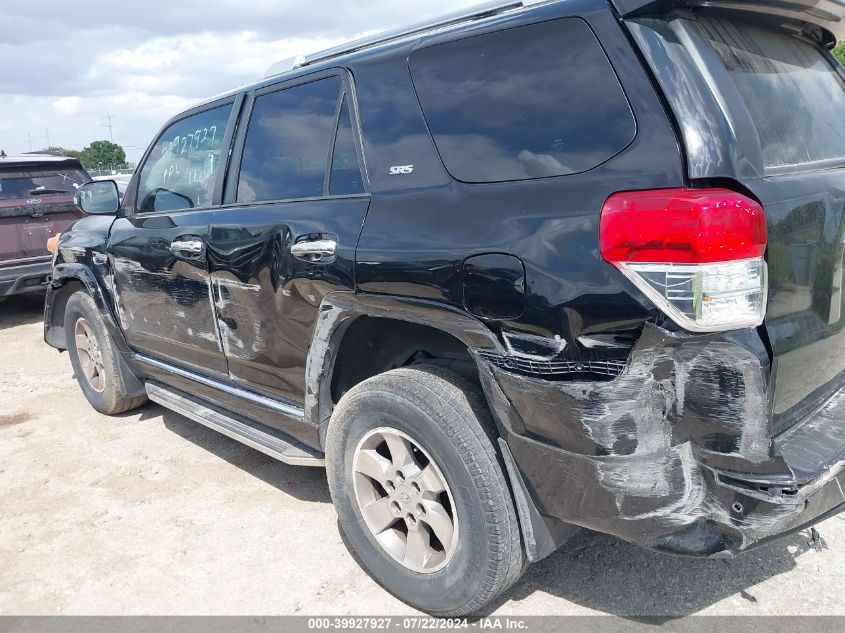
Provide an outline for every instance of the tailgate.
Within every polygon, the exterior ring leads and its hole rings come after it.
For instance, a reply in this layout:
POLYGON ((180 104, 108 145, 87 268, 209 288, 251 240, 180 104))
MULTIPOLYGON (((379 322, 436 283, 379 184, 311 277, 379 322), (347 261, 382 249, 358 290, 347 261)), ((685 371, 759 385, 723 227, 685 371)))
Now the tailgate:
POLYGON ((46 248, 47 239, 65 230, 69 224, 81 217, 81 213, 75 208, 71 202, 30 204, 23 206, 8 200, 0 200, 0 267, 17 260, 50 255, 46 248))
POLYGON ((842 33, 845 2, 674 2, 683 8, 655 16, 641 14, 658 3, 614 0, 616 7, 631 16, 627 22, 673 110, 684 140, 691 184, 715 182, 751 194, 762 203, 767 217, 769 286, 766 321, 760 333, 769 340, 773 356, 771 390, 774 432, 784 431, 839 389, 845 380, 845 328, 843 251, 845 247, 845 73, 825 48, 834 33, 842 33), (689 8, 707 4, 707 9, 689 8))

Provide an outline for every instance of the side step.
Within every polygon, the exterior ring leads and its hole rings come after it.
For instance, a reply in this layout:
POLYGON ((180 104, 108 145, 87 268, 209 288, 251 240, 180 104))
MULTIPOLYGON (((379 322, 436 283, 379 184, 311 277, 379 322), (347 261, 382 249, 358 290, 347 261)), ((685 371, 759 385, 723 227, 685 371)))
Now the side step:
POLYGON ((236 416, 212 409, 199 401, 156 383, 148 382, 145 387, 149 399, 171 410, 290 465, 324 467, 325 461, 323 454, 274 429, 236 416))

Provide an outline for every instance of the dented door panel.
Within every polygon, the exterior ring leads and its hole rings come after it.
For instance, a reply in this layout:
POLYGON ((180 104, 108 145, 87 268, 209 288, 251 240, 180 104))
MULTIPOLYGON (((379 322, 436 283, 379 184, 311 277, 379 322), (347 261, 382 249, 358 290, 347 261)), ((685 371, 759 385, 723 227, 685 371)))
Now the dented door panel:
POLYGON ((207 373, 227 376, 227 368, 211 300, 211 290, 204 243, 207 237, 211 211, 184 211, 179 213, 139 215, 116 219, 112 227, 108 249, 114 284, 118 317, 129 344, 135 350, 207 373), (174 242, 186 242, 192 239, 204 245, 200 253, 173 250, 174 242))
POLYGON ((209 241, 209 264, 219 328, 231 378, 245 387, 301 405, 305 395, 305 362, 321 302, 330 291, 354 289, 354 264, 356 243, 369 202, 368 196, 236 206, 215 211, 209 241), (336 243, 335 255, 326 257, 297 257, 292 252, 293 244, 326 239, 336 243))

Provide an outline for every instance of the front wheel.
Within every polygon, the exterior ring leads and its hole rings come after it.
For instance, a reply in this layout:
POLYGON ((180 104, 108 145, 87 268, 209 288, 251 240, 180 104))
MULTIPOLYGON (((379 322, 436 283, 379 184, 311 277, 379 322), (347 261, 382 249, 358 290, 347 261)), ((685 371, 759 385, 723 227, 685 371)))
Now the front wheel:
POLYGON ((123 391, 113 345, 96 305, 90 295, 80 290, 71 296, 67 303, 65 314, 66 343, 75 376, 85 396, 94 409, 108 415, 118 414, 135 408, 147 401, 145 396, 129 397, 123 391))
POLYGON ((518 524, 509 490, 489 432, 493 427, 481 390, 455 374, 438 367, 422 366, 394 370, 368 379, 350 390, 341 400, 333 414, 326 439, 327 471, 331 492, 346 539, 355 556, 383 587, 410 605, 433 615, 455 617, 479 614, 518 578, 524 566, 518 524))

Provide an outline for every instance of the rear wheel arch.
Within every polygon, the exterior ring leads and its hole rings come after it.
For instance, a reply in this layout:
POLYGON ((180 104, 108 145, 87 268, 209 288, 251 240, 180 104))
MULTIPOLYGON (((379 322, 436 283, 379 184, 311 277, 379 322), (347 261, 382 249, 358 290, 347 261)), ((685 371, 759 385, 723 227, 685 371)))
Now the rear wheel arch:
POLYGON ((327 426, 335 406, 344 393, 368 378, 396 368, 422 362, 446 367, 475 383, 481 382, 470 349, 502 350, 494 333, 477 319, 458 309, 426 300, 345 293, 334 293, 327 296, 321 305, 306 364, 306 387, 305 402, 306 418, 320 427, 320 441, 324 444, 327 426))
POLYGON ((510 455, 505 436, 483 391, 479 369, 471 352, 477 350, 487 350, 500 353, 504 351, 495 334, 482 323, 464 312, 428 301, 338 293, 326 297, 321 306, 308 358, 306 376, 306 418, 319 425, 320 446, 325 450, 327 435, 334 410, 345 390, 353 390, 364 381, 395 369, 385 365, 377 372, 375 361, 367 356, 365 366, 347 374, 335 374, 341 352, 351 352, 370 331, 389 335, 391 328, 400 332, 426 332, 422 342, 437 343, 437 353, 414 359, 414 351, 420 346, 398 346, 380 356, 382 360, 404 361, 402 367, 440 369, 454 373, 463 366, 467 371, 457 371, 458 378, 468 383, 480 396, 480 404, 487 409, 489 417, 481 430, 489 436, 499 454, 499 465, 509 483, 519 519, 527 557, 532 563, 550 554, 578 530, 541 514, 510 455), (471 360, 463 365, 454 361, 471 360), (378 328, 388 323, 390 328, 378 328))

